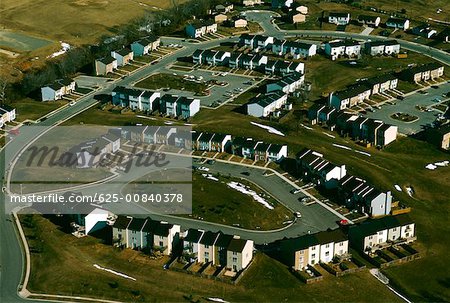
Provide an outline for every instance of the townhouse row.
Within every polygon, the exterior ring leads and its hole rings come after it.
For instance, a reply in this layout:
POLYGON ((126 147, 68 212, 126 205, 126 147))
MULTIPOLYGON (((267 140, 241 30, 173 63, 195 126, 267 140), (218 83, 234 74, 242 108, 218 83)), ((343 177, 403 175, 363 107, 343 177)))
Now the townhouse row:
POLYGON ((317 45, 312 43, 307 43, 294 41, 290 41, 282 39, 275 38, 270 36, 258 35, 242 34, 239 39, 239 45, 243 46, 248 48, 254 52, 266 51, 270 51, 274 54, 279 56, 283 56, 290 55, 295 59, 311 57, 317 54, 317 45))
POLYGON ((117 50, 111 51, 109 56, 99 58, 94 61, 94 67, 96 75, 105 75, 109 73, 113 73, 118 67, 124 66, 130 63, 136 57, 146 55, 155 50, 159 47, 161 42, 159 37, 153 37, 149 36, 141 39, 134 42, 130 45, 131 49, 127 47, 117 50))
POLYGON ((210 262, 214 265, 219 266, 223 266, 235 272, 245 269, 250 263, 253 257, 254 244, 252 240, 244 240, 237 236, 229 235, 219 232, 214 232, 195 229, 188 229, 183 236, 183 253, 187 258, 191 262, 207 263, 210 262))
POLYGON ((4 105, 0 105, 0 128, 1 128, 7 123, 15 120, 16 118, 16 109, 10 106, 3 104, 4 105))
MULTIPOLYGON (((76 229, 75 235, 84 236, 98 231, 109 225, 112 230, 112 244, 117 247, 154 252, 158 251, 163 254, 183 258, 190 263, 196 262, 202 264, 210 263, 216 266, 222 266, 237 273, 249 266, 255 249, 253 240, 242 239, 238 236, 192 228, 185 230, 179 225, 151 219, 150 217, 142 218, 121 215, 117 216, 106 210, 89 205, 80 204, 83 208, 83 214, 74 213, 67 215, 74 224, 70 224, 76 229)), ((349 250, 350 246, 359 253, 371 255, 377 251, 393 246, 411 243, 416 240, 415 224, 407 214, 393 216, 386 216, 379 219, 370 219, 355 225, 346 225, 344 221, 338 229, 322 231, 314 234, 308 234, 292 238, 284 238, 262 246, 263 251, 272 257, 279 260, 293 269, 299 271, 318 264, 344 260, 351 257, 349 250)), ((66 193, 65 197, 76 195, 76 193, 66 193)), ((61 206, 52 204, 52 208, 61 206)))
MULTIPOLYGON (((328 23, 339 25, 346 25, 350 24, 351 18, 351 14, 347 12, 329 12, 327 17, 328 23)), ((386 27, 391 28, 406 30, 410 27, 410 20, 402 18, 389 17, 385 23, 386 27)), ((381 23, 381 19, 379 16, 371 15, 359 15, 356 19, 358 23, 362 25, 366 25, 374 27, 378 27, 381 23)))
POLYGON ((359 42, 351 39, 346 39, 344 40, 336 40, 330 41, 324 44, 324 50, 325 54, 333 60, 343 57, 354 58, 360 57, 364 50, 368 54, 372 56, 379 55, 396 55, 400 53, 400 44, 395 40, 386 40, 366 42, 364 45, 359 42))
POLYGON ((237 236, 225 234, 221 232, 214 232, 195 229, 189 229, 183 232, 180 225, 170 224, 166 222, 156 221, 149 218, 138 218, 119 215, 112 227, 113 241, 114 246, 134 249, 139 250, 160 251, 163 255, 180 256, 186 257, 186 261, 191 263, 196 262, 202 264, 210 263, 216 266, 222 266, 237 273, 246 268, 250 263, 253 257, 254 244, 252 240, 244 240, 237 236))
POLYGON ((51 84, 46 85, 42 87, 41 88, 41 93, 42 101, 49 101, 58 100, 62 99, 64 95, 68 95, 72 93, 76 89, 76 85, 75 81, 71 79, 66 78, 64 79, 60 79, 55 81, 51 84))
POLYGON ((296 72, 303 74, 305 73, 304 63, 300 62, 294 62, 279 60, 269 60, 267 56, 258 54, 230 53, 230 52, 210 50, 205 50, 197 49, 192 56, 192 60, 194 64, 206 64, 216 66, 216 65, 227 66, 233 69, 236 68, 241 68, 251 70, 256 70, 268 74, 272 74, 287 75, 296 72))
POLYGON ((333 92, 329 94, 328 101, 328 105, 335 108, 339 110, 347 109, 362 103, 366 100, 370 98, 370 96, 380 94, 385 96, 388 92, 396 89, 398 85, 398 78, 392 74, 385 74, 378 76, 374 77, 361 81, 356 84, 349 86, 345 89, 337 92, 333 92))
POLYGON ((392 207, 392 195, 390 191, 383 192, 377 189, 364 180, 347 174, 346 166, 332 163, 324 158, 323 154, 317 152, 309 149, 305 149, 298 154, 297 159, 297 171, 307 180, 312 182, 318 186, 328 190, 337 190, 339 203, 343 204, 352 209, 357 209, 373 217, 380 216, 389 215, 392 207))
POLYGON ((320 263, 329 263, 335 260, 344 260, 351 257, 349 250, 350 246, 360 253, 370 254, 382 249, 395 245, 411 243, 416 240, 415 231, 415 224, 408 215, 398 215, 396 216, 388 216, 378 219, 368 220, 362 223, 339 229, 323 231, 315 234, 309 234, 294 238, 282 239, 271 243, 265 248, 268 254, 284 263, 294 270, 301 271, 320 263))
POLYGON ((191 38, 199 38, 207 34, 213 34, 217 32, 218 26, 216 22, 212 20, 195 20, 187 25, 186 24, 185 31, 187 36, 191 38))
POLYGON ((99 137, 77 145, 71 148, 67 154, 67 155, 71 154, 73 158, 76 157, 76 161, 72 159, 71 163, 76 164, 76 168, 90 168, 99 166, 103 160, 105 160, 108 155, 116 153, 120 149, 121 145, 121 141, 119 136, 115 134, 113 130, 110 130, 109 132, 99 137))
MULTIPOLYGON (((268 143, 251 139, 252 138, 234 137, 234 139, 231 135, 217 134, 219 133, 194 132, 192 135, 192 146, 193 150, 219 152, 227 152, 247 159, 251 159, 255 161, 275 162, 287 157, 288 153, 288 149, 287 145, 268 143)), ((177 138, 175 134, 175 142, 182 142, 182 140, 177 138)))
POLYGON ((381 121, 352 114, 325 105, 315 104, 308 111, 308 117, 312 124, 322 123, 326 123, 330 130, 336 131, 341 135, 349 135, 354 140, 363 142, 379 148, 382 148, 395 141, 398 133, 398 126, 387 124, 381 121))
POLYGON ((129 127, 123 127, 117 130, 121 138, 137 143, 164 145, 169 145, 188 150, 212 152, 228 153, 256 161, 263 161, 267 162, 274 161, 279 161, 288 156, 288 149, 287 145, 274 144, 248 138, 238 137, 233 137, 228 134, 214 133, 191 131, 186 128, 163 126, 131 126, 129 127))
POLYGON ((112 100, 112 104, 117 106, 126 107, 134 110, 150 112, 158 111, 160 113, 168 116, 179 117, 183 119, 186 119, 195 115, 200 109, 200 99, 168 94, 161 95, 161 92, 135 89, 118 86, 111 92, 112 100))

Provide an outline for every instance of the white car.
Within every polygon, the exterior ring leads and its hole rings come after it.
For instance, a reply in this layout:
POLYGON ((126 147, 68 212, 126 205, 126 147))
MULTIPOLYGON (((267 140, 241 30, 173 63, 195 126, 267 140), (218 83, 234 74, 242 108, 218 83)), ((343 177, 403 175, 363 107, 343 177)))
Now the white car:
POLYGON ((210 170, 209 168, 202 166, 197 169, 201 171, 206 171, 206 172, 210 170))
POLYGON ((302 217, 301 213, 297 211, 297 212, 294 213, 294 214, 296 218, 301 218, 302 217))

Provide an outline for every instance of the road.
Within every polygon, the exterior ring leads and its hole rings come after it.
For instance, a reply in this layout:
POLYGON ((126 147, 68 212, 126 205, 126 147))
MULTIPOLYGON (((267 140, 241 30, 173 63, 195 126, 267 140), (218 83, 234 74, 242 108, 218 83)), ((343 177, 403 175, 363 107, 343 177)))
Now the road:
MULTIPOLYGON (((0 290, 1 302, 18 302, 25 301, 17 295, 17 287, 21 282, 21 278, 24 266, 22 250, 13 225, 9 220, 11 215, 5 213, 4 207, 0 209, 0 290)), ((168 43, 176 43, 183 44, 183 48, 170 55, 163 58, 157 64, 144 67, 128 77, 107 84, 94 93, 99 94, 109 94, 116 85, 127 86, 163 68, 173 62, 175 58, 190 55, 198 48, 212 48, 223 42, 233 40, 229 38, 218 39, 200 43, 183 42, 179 39, 162 37, 162 41, 168 43)), ((272 35, 278 37, 297 36, 345 38, 352 38, 365 41, 372 40, 383 40, 388 38, 376 36, 365 36, 360 34, 340 32, 302 30, 288 31, 281 31, 273 25, 270 17, 274 12, 247 12, 249 19, 255 20, 260 23, 266 35, 272 35)), ((62 121, 80 113, 96 103, 92 93, 83 97, 72 107, 67 107, 36 125, 43 126, 50 126, 58 124, 62 121)), ((397 39, 403 48, 424 54, 448 65, 450 64, 450 55, 439 50, 412 42, 397 39)), ((8 152, 12 155, 17 154, 28 141, 40 135, 45 129, 37 130, 28 132, 22 141, 13 141, 15 144, 8 144, 8 152)), ((6 167, 5 162, 1 161, 2 175, 4 180, 6 167)), ((5 154, 3 149, 0 155, 3 159, 5 154)), ((5 198, 3 193, 0 197, 3 202, 5 198)))

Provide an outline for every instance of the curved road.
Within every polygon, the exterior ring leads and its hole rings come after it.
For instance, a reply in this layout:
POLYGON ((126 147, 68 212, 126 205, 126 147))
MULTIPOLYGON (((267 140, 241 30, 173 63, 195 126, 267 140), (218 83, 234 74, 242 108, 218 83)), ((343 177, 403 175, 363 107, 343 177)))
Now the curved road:
MULTIPOLYGON (((0 216, 0 301, 9 303, 25 301, 17 295, 17 287, 21 282, 24 265, 22 248, 10 215, 5 213, 5 209, 1 206, 0 216)), ((116 85, 128 85, 147 75, 157 71, 173 61, 175 57, 191 55, 196 48, 210 48, 216 46, 225 41, 235 41, 236 38, 223 38, 200 43, 183 42, 178 38, 163 37, 162 41, 168 43, 176 43, 181 44, 185 47, 162 59, 156 65, 150 65, 140 69, 128 77, 111 82, 107 84, 94 93, 109 94, 116 85)), ((291 31, 279 30, 272 22, 273 12, 250 12, 246 13, 249 19, 259 22, 264 30, 264 34, 279 37, 300 35, 314 37, 352 38, 365 41, 372 40, 383 40, 388 38, 377 36, 365 36, 361 34, 327 31, 295 30, 291 31)), ((74 106, 63 109, 37 125, 44 126, 56 125, 69 118, 80 113, 96 103, 92 93, 79 99, 74 106)), ((437 49, 411 42, 397 39, 404 49, 422 53, 450 66, 450 55, 437 49)), ((8 152, 12 155, 19 153, 27 141, 40 135, 41 131, 35 130, 28 133, 24 138, 23 142, 13 142, 8 145, 8 152)), ((1 161, 0 167, 3 178, 5 177, 5 162, 1 161)), ((0 200, 4 202, 6 197, 1 192, 0 200)), ((3 148, 0 155, 3 160, 5 155, 3 148)), ((212 224, 210 229, 215 229, 212 224)))

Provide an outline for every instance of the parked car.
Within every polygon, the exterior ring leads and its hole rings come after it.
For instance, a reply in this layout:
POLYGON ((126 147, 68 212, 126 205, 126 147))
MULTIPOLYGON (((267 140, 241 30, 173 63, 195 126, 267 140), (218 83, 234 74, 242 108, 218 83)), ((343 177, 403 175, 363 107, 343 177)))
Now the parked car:
POLYGON ((436 89, 440 88, 436 85, 432 85, 431 88, 436 89))
POLYGON ((404 100, 404 96, 398 95, 397 98, 399 100, 404 100))
POLYGON ((206 167, 202 166, 197 168, 199 169, 197 170, 204 171, 208 172, 210 169, 206 167))
POLYGON ((212 165, 216 162, 215 160, 211 159, 207 161, 207 164, 212 165))
POLYGON ((301 218, 302 217, 301 213, 297 211, 297 212, 294 213, 294 214, 296 218, 301 218))
POLYGON ((289 192, 292 194, 297 194, 301 192, 301 190, 299 189, 293 189, 289 192))
POLYGON ((246 172, 242 172, 241 174, 247 176, 251 175, 250 174, 249 172, 245 171, 246 172))

